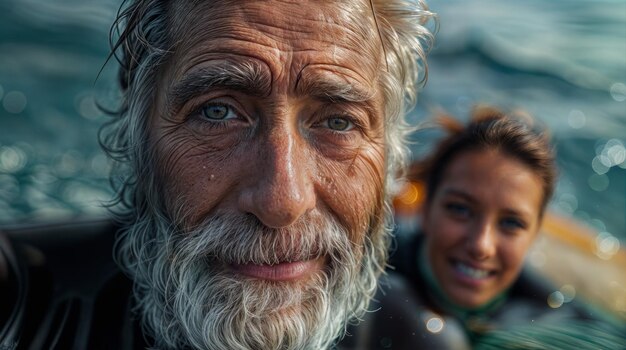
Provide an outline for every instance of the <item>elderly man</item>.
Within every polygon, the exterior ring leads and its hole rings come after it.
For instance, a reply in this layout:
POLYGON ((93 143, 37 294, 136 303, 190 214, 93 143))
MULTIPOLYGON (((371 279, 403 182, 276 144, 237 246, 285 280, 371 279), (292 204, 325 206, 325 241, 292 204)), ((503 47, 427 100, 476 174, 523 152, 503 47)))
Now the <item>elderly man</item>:
POLYGON ((158 348, 239 349, 322 349, 330 347, 343 333, 348 320, 361 316, 376 288, 376 281, 385 266, 389 227, 389 186, 402 169, 406 155, 405 137, 410 129, 405 120, 405 109, 414 102, 419 78, 425 77, 423 44, 429 42, 430 34, 422 25, 432 16, 421 2, 348 0, 334 1, 194 1, 131 0, 116 22, 120 37, 114 49, 121 66, 120 77, 123 101, 119 115, 104 131, 103 145, 120 164, 114 179, 122 179, 118 192, 124 225, 116 241, 114 253, 117 263, 132 280, 134 311, 145 339, 135 333, 134 343, 158 348))

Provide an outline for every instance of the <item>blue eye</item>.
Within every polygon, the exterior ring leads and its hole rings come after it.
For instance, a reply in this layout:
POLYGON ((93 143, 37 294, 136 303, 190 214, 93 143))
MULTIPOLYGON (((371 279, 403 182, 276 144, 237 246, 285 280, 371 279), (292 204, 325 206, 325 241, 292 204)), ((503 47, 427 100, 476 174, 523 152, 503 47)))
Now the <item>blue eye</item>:
POLYGON ((211 103, 206 105, 201 108, 201 112, 202 116, 210 120, 216 121, 221 120, 231 119, 235 117, 232 108, 228 105, 221 103, 211 103))
POLYGON ((445 206, 446 211, 451 214, 455 217, 462 218, 468 218, 472 215, 470 207, 464 204, 458 203, 447 203, 445 206))
POLYGON ((346 131, 351 130, 354 126, 352 122, 345 118, 341 117, 333 117, 328 119, 327 119, 326 123, 329 128, 336 131, 346 131))

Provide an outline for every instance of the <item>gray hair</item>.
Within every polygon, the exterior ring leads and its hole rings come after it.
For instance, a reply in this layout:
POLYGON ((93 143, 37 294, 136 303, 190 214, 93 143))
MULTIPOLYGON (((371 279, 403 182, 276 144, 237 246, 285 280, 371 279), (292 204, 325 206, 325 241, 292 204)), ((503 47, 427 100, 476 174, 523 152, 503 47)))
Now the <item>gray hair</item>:
MULTIPOLYGON (((105 151, 116 161, 112 182, 117 195, 113 205, 121 204, 125 219, 131 219, 159 202, 148 190, 154 188, 154 153, 147 144, 147 135, 149 116, 156 97, 156 80, 160 69, 173 51, 174 42, 168 31, 170 8, 166 0, 125 0, 111 29, 112 56, 121 64, 118 79, 122 94, 121 106, 113 115, 113 119, 101 129, 100 142, 105 151)), ((384 100, 387 177, 386 184, 387 190, 398 177, 403 176, 409 156, 407 137, 414 129, 406 120, 407 113, 415 104, 419 87, 425 82, 427 77, 426 54, 433 42, 433 34, 424 26, 428 21, 436 19, 422 0, 405 1, 399 0, 369 0, 384 54, 383 70, 381 77, 384 100)))
MULTIPOLYGON (((206 332, 182 335, 182 330, 200 329, 186 324, 184 315, 197 319, 197 313, 189 312, 181 302, 173 310, 163 297, 175 295, 168 281, 176 280, 181 281, 194 271, 196 277, 201 274, 194 254, 187 254, 172 248, 178 238, 176 225, 166 219, 167 215, 158 197, 158 182, 154 149, 148 143, 149 119, 155 99, 158 73, 173 52, 175 42, 168 31, 171 2, 163 0, 129 0, 122 7, 111 31, 120 37, 113 45, 112 54, 120 63, 119 80, 122 94, 121 107, 100 133, 102 146, 117 163, 112 181, 117 193, 115 204, 121 204, 123 210, 119 219, 131 224, 121 233, 116 242, 115 257, 120 266, 135 279, 135 296, 142 311, 143 325, 149 334, 172 334, 159 345, 177 347, 184 337, 194 339, 197 346, 209 339, 199 340, 200 336, 209 336, 206 332), (186 263, 176 268, 167 264, 171 256, 188 257, 186 263), (179 274, 162 275, 175 269, 179 274)), ((385 188, 389 189, 390 185, 403 170, 408 157, 407 136, 412 129, 406 119, 407 111, 415 104, 418 88, 426 79, 425 54, 432 41, 432 35, 423 25, 434 16, 421 1, 395 1, 371 0, 370 4, 383 52, 381 80, 384 101, 387 174, 385 188)), ((340 333, 346 318, 359 317, 365 309, 376 288, 376 278, 384 269, 390 232, 389 223, 374 217, 363 243, 364 261, 333 265, 353 266, 353 271, 344 268, 343 279, 336 276, 336 283, 346 286, 349 280, 349 288, 333 287, 326 282, 326 288, 314 294, 324 297, 329 290, 336 290, 337 294, 351 296, 343 301, 344 306, 318 301, 344 313, 326 319, 328 326, 317 330, 319 346, 327 346, 332 339, 340 333)), ((294 343, 288 343, 288 339, 277 338, 275 343, 288 348, 300 348, 294 343)), ((386 217, 390 217, 389 196, 388 192, 384 209, 386 217)), ((207 300, 202 295, 186 299, 181 295, 179 300, 207 300)), ((200 289, 188 285, 188 293, 199 293, 200 289)), ((189 246, 196 247, 200 241, 194 241, 189 246)), ((348 260, 350 254, 346 253, 342 261, 348 260)), ((243 238, 259 236, 244 234, 243 238)), ((205 234, 198 237, 210 237, 205 234)))

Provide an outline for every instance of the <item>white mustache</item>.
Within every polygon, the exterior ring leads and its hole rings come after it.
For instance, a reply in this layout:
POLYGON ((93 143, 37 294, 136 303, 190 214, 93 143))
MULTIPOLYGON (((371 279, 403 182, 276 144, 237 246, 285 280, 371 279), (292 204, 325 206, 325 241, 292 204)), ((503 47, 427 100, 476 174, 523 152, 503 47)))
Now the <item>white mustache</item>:
POLYGON ((307 216, 287 228, 278 229, 268 228, 252 215, 221 215, 208 218, 197 227, 187 230, 178 228, 176 224, 159 216, 146 216, 121 233, 116 242, 116 258, 120 265, 135 281, 134 292, 142 324, 155 340, 157 348, 240 349, 327 349, 342 332, 348 319, 361 316, 376 288, 376 279, 384 266, 386 233, 382 227, 376 232, 363 232, 358 235, 343 226, 328 212, 312 217, 307 216), (317 256, 325 256, 327 267, 303 283, 274 283, 261 280, 239 278, 224 268, 224 264, 276 264, 281 262, 303 260, 317 256), (358 237, 359 241, 352 242, 350 237, 358 237))
MULTIPOLYGON (((276 229, 267 227, 252 215, 247 216, 235 215, 219 215, 208 219, 192 231, 171 236, 172 251, 179 252, 186 256, 194 256, 200 259, 204 259, 210 264, 216 263, 231 264, 260 264, 273 265, 281 263, 308 260, 326 256, 333 260, 339 258, 338 252, 354 249, 353 245, 348 238, 348 232, 342 227, 329 215, 314 221, 303 218, 289 227, 276 229)), ((175 255, 172 261, 175 265, 175 255)))

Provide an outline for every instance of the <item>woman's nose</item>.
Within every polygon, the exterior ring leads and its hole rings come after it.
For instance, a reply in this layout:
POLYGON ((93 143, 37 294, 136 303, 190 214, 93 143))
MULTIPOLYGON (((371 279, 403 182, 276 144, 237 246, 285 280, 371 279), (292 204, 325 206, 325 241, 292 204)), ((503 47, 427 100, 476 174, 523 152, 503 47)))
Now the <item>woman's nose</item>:
POLYGON ((497 233, 493 225, 487 222, 480 222, 474 227, 473 232, 468 236, 467 244, 469 253, 472 258, 478 260, 485 260, 495 255, 496 253, 496 235, 497 233))

